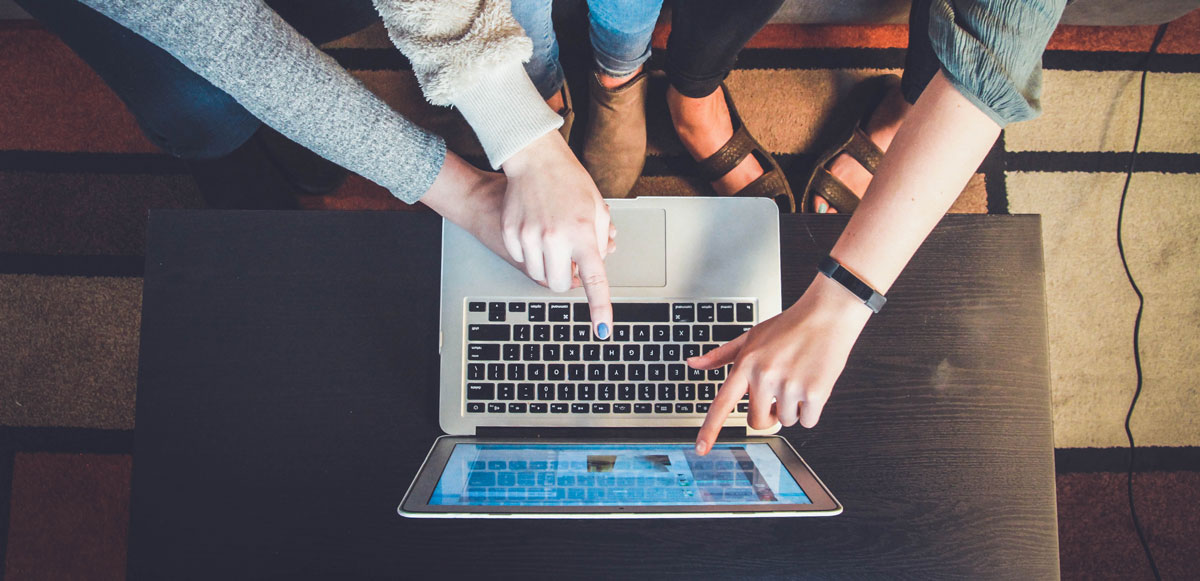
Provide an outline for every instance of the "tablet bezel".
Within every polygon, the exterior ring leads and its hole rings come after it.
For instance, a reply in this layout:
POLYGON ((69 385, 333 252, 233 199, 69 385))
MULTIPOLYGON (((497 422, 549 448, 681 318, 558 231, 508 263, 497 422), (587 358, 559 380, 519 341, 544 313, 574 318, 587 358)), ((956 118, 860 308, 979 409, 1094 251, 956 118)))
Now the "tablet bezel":
POLYGON ((461 444, 580 445, 611 444, 673 445, 692 445, 692 440, 672 439, 627 439, 598 441, 578 438, 544 438, 534 439, 443 435, 436 440, 397 509, 399 514, 408 517, 507 518, 680 518, 832 516, 842 513, 843 507, 784 437, 776 436, 735 438, 719 444, 740 444, 763 443, 769 446, 813 504, 747 505, 699 505, 559 506, 432 505, 428 503, 455 446, 461 444))

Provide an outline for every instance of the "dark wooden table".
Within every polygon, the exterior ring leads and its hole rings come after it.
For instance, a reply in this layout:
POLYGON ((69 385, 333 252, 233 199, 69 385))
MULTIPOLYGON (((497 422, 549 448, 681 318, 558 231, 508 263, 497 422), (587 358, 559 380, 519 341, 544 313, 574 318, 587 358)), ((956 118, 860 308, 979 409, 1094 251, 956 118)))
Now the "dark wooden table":
MULTIPOLYGON (((437 340, 440 220, 431 214, 163 211, 151 215, 145 282, 130 534, 130 577, 141 579, 484 577, 730 577, 763 576, 1047 579, 1059 574, 1040 221, 1030 216, 950 216, 938 227, 890 293, 889 305, 867 325, 818 427, 783 431, 847 508, 833 518, 595 521, 403 519, 395 508, 440 429, 437 424, 437 340)), ((782 222, 784 305, 792 303, 813 276, 815 263, 845 225, 843 216, 784 216, 782 222)))

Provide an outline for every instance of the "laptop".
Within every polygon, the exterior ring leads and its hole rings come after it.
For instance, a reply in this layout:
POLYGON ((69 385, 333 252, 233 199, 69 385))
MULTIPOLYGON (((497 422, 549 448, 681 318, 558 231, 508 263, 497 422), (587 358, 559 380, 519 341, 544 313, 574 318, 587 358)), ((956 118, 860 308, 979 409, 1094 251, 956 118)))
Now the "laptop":
POLYGON ((746 437, 718 442, 705 457, 694 453, 694 437, 729 369, 697 370, 687 367, 686 358, 707 352, 781 312, 778 208, 770 199, 645 197, 608 202, 619 234, 617 250, 606 259, 614 316, 611 337, 602 341, 593 335, 588 306, 582 288, 559 294, 539 286, 457 226, 443 222, 439 422, 446 435, 437 440, 397 510, 408 517, 618 517, 823 516, 841 513, 842 507, 785 439, 747 427, 748 397, 739 402, 723 426, 744 429, 746 437))

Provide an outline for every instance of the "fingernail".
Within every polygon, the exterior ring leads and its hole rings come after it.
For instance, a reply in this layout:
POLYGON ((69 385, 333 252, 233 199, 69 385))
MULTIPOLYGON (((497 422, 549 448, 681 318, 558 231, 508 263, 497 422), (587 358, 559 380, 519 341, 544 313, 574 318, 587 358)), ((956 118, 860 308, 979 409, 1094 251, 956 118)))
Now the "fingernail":
POLYGON ((707 443, 702 440, 698 440, 695 445, 695 449, 697 453, 702 454, 706 453, 707 447, 707 443))
POLYGON ((607 324, 602 322, 597 327, 596 333, 598 337, 602 340, 608 339, 609 335, 609 329, 607 324))
POLYGON ((827 213, 828 209, 828 205, 824 202, 820 202, 817 207, 817 213, 827 213))

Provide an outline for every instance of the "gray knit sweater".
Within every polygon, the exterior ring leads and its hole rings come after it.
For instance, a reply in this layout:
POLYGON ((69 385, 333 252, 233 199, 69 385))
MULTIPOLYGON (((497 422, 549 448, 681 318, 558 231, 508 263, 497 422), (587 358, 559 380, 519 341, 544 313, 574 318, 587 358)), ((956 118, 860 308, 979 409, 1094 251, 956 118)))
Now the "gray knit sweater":
MULTIPOLYGON (((322 156, 381 185, 405 202, 417 202, 438 176, 446 154, 445 142, 396 113, 290 26, 260 0, 82 0, 86 4, 156 44, 231 96, 265 123, 322 156)), ((563 121, 546 106, 520 65, 531 54, 531 44, 511 15, 508 0, 374 0, 393 40, 410 60, 427 99, 434 103, 456 106, 475 130, 494 168, 535 138, 557 128, 563 121)))

